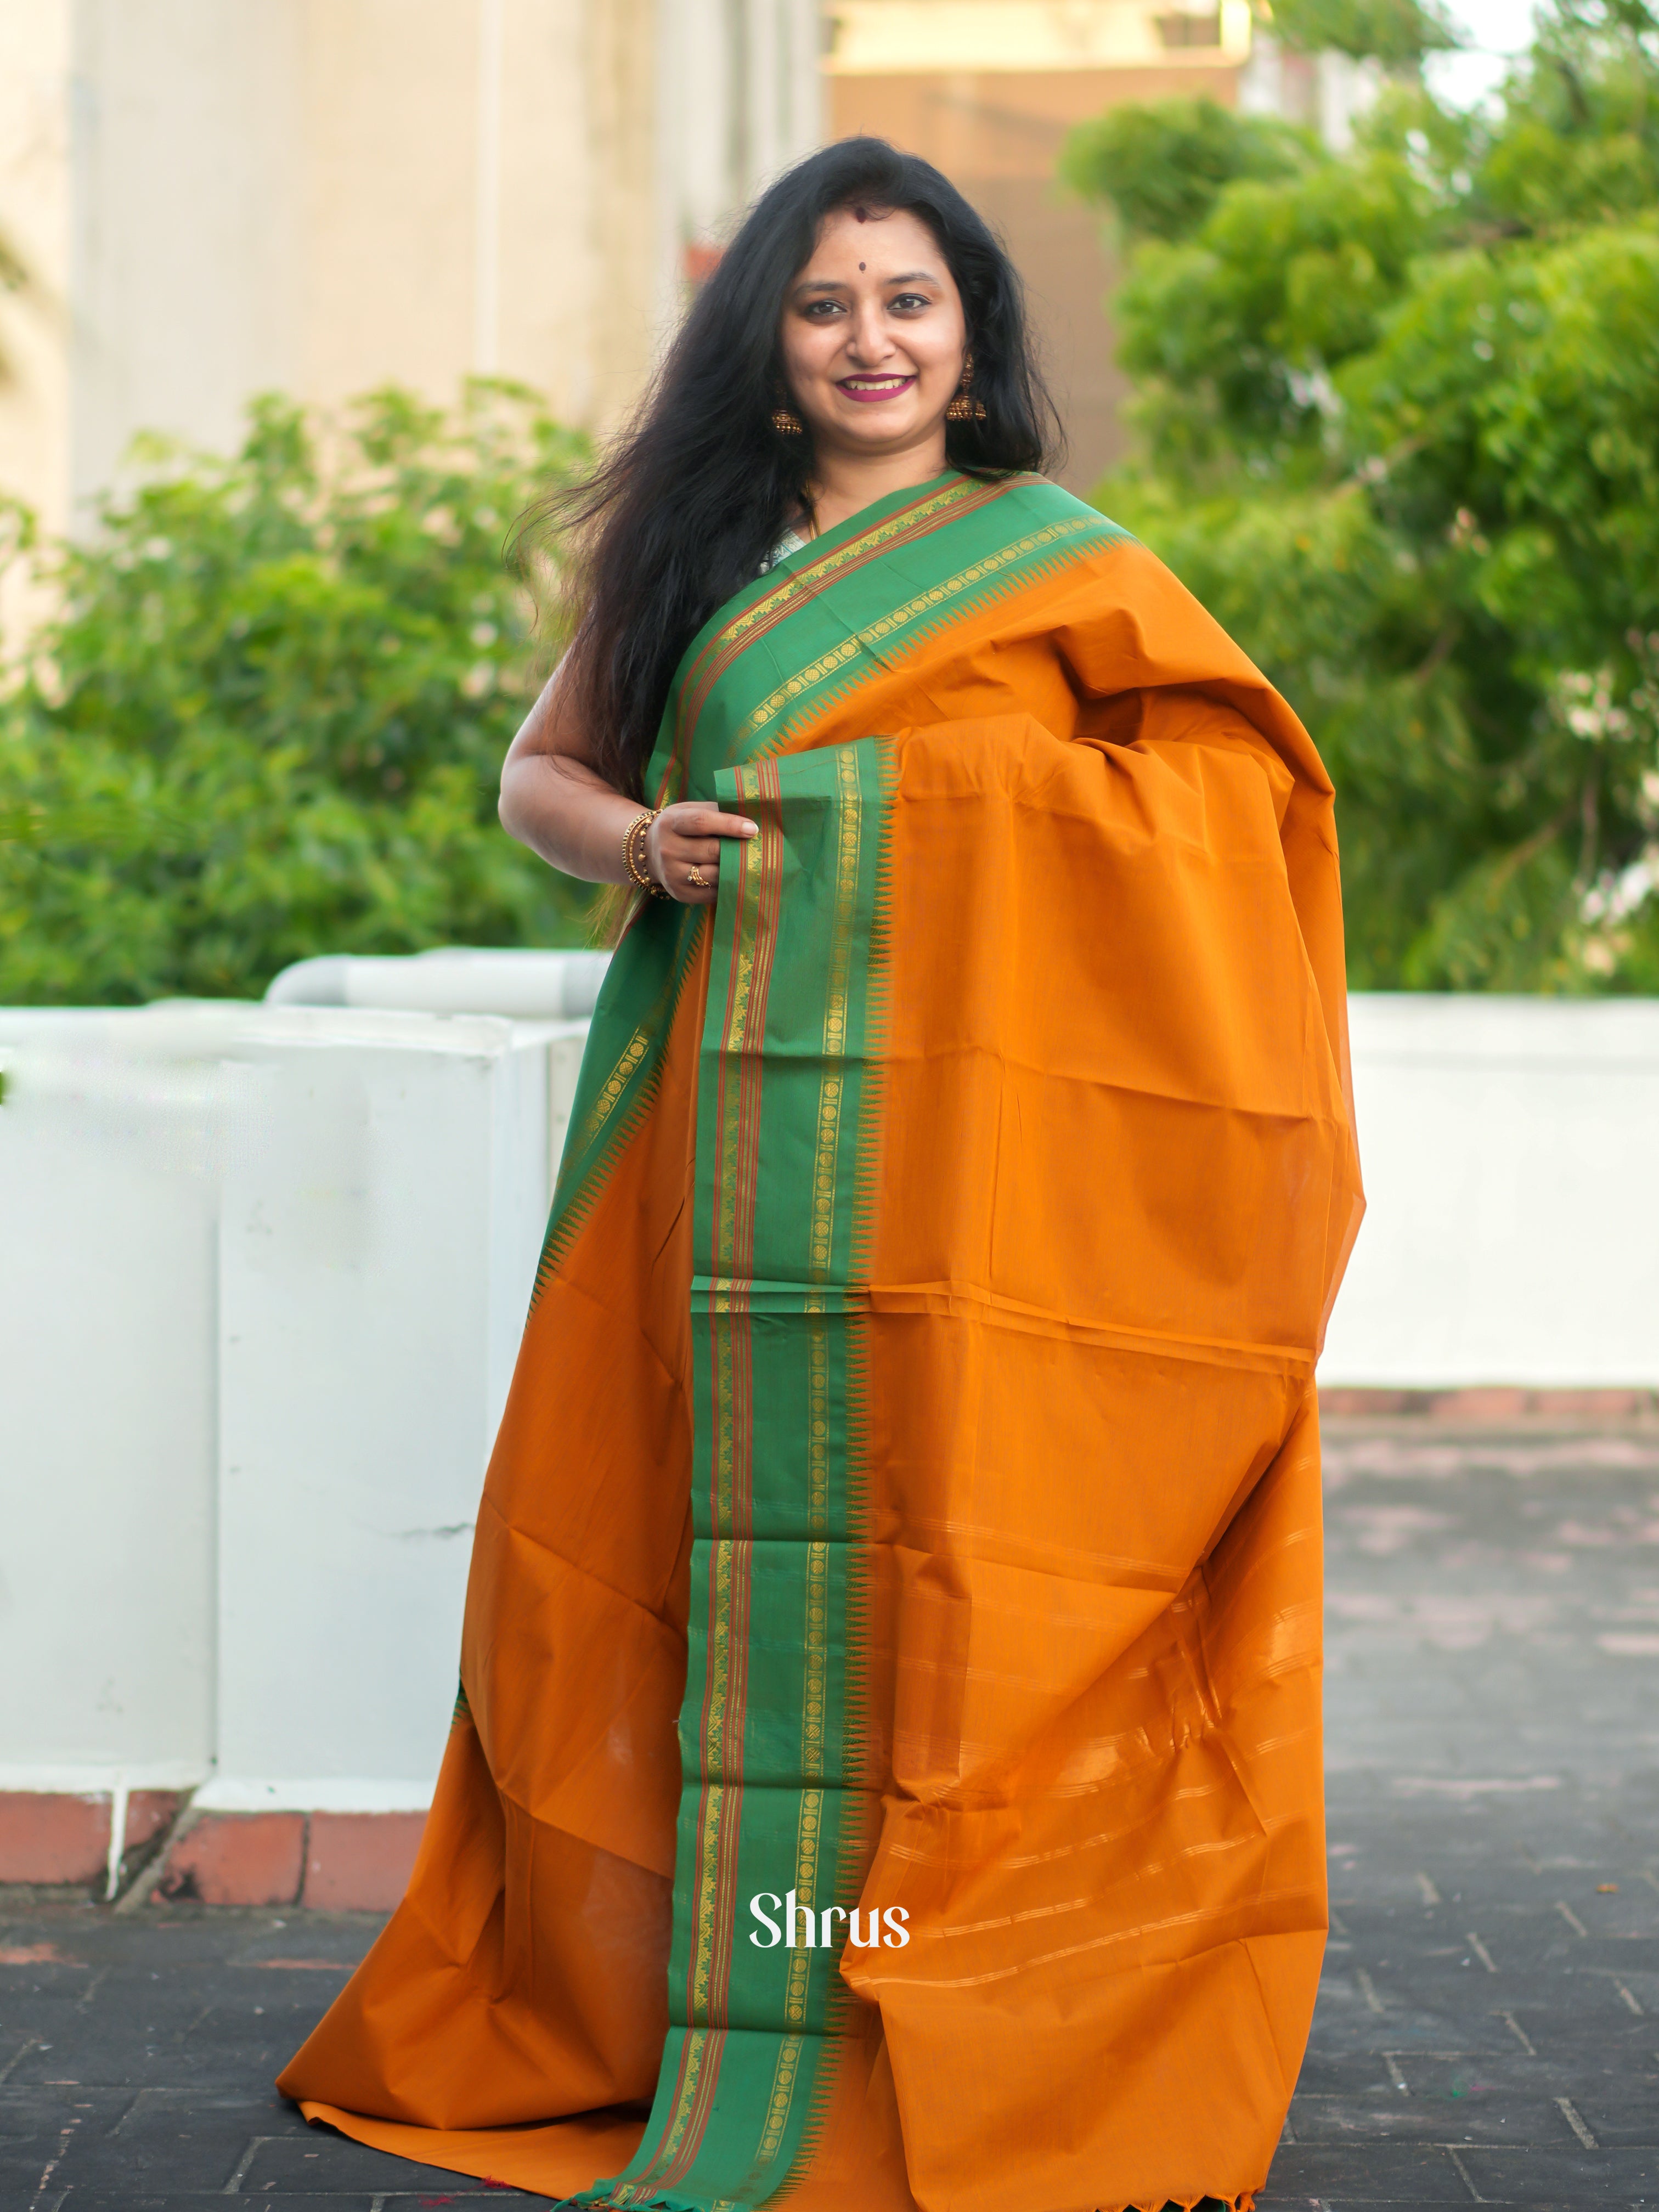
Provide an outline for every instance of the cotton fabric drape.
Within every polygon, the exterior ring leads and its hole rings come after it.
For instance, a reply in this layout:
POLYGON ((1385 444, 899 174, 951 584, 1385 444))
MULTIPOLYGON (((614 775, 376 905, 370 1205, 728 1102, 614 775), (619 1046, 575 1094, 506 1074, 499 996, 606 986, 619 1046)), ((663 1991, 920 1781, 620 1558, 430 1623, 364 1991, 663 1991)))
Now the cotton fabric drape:
POLYGON ((784 560, 717 614, 681 664, 649 781, 656 798, 714 797, 762 826, 725 856, 715 909, 647 905, 618 949, 597 1009, 524 1346, 479 1510, 454 1726, 409 1896, 281 2084, 313 2116, 406 2156, 589 2202, 711 2212, 787 2196, 810 2212, 1054 2212, 1249 2200, 1265 2179, 1305 2043, 1326 1930, 1319 1705, 1321 1545, 1315 1358, 1361 1209, 1348 1087, 1340 896, 1330 784, 1301 725, 1244 656, 1146 549, 1048 482, 951 476, 889 498, 784 560))

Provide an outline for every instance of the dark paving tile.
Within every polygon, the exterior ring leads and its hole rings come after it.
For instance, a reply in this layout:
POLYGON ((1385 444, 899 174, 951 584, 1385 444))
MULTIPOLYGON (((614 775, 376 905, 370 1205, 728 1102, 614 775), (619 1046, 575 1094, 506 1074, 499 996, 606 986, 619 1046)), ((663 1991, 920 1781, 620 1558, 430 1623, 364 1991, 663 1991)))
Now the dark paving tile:
MULTIPOLYGON (((369 2190, 359 2184, 338 2188, 261 2189, 249 2200, 246 2187, 236 2191, 228 2201, 252 2201, 266 2212, 428 2212, 434 2207, 545 2206, 549 2200, 514 2190, 484 2185, 458 2175, 444 2174, 434 2184, 369 2190)), ((225 2203, 224 2193, 173 2188, 163 2190, 141 2184, 131 2186, 98 2185, 89 2190, 76 2187, 55 2196, 51 2190, 40 2197, 31 2212, 205 2212, 225 2203)))
POLYGON ((1609 2080, 1627 2081, 1630 2073, 1604 2062, 1602 2055, 1591 2050, 1573 2052, 1567 2062, 1528 2056, 1517 2046, 1492 2053, 1432 2053, 1406 2051, 1388 2054, 1388 2070, 1402 2098, 1451 2106, 1466 2099, 1490 2096, 1536 2096, 1599 2092, 1609 2080))
POLYGON ((53 2181, 59 2188, 101 2182, 117 2172, 134 2187, 149 2181, 177 2189, 225 2192, 251 2139, 274 2128, 286 2132, 289 2124, 286 2110, 243 2096, 226 2097, 211 2094, 100 2093, 76 2090, 21 2092, 10 2112, 30 2124, 37 2144, 59 2147, 53 2181))
MULTIPOLYGON (((335 2189, 416 2190, 427 2194, 481 2186, 443 2170, 395 2159, 326 2130, 302 2127, 299 2136, 289 2136, 263 2143, 248 2166, 242 2185, 243 2194, 261 2197, 268 2191, 313 2193, 335 2189)), ((499 2201, 510 2193, 493 2189, 486 2192, 499 2201)))
POLYGON ((65 2185, 60 2170, 64 2156, 82 2134, 96 2136, 107 2131, 131 2100, 131 2093, 114 2088, 100 2092, 76 2087, 21 2094, 0 2090, 0 2204, 28 2205, 40 2187, 43 2173, 52 2173, 51 2188, 62 2189, 65 2185))
MULTIPOLYGON (((434 2184, 369 2190, 359 2184, 338 2188, 260 2189, 251 2201, 274 2212, 429 2212, 429 2208, 449 2206, 545 2206, 549 2200, 517 2191, 483 2185, 454 2174, 445 2174, 434 2184)), ((37 2212, 208 2212, 209 2205, 223 2206, 224 2193, 174 2189, 161 2191, 143 2185, 69 2189, 56 2203, 50 2190, 39 2199, 37 2212)), ((233 2204, 249 2194, 245 2188, 229 2199, 233 2204)))
POLYGON ((1443 2099, 1421 2099, 1396 2094, 1393 2100, 1297 2097, 1292 2120, 1298 2142, 1305 2145, 1354 2141, 1525 2144, 1548 2138, 1560 2124, 1558 2111, 1547 2093, 1528 2097, 1495 2092, 1443 2099))
POLYGON ((1459 2149, 1458 2155, 1473 2189, 1481 2201, 1500 2204, 1571 2206, 1577 2212, 1590 2207, 1659 2206, 1659 2156, 1650 2150, 1610 2149, 1590 2152, 1571 2146, 1563 2148, 1540 2144, 1499 2153, 1479 2145, 1459 2149))
POLYGON ((1447 2154, 1434 2146, 1366 2141, 1342 2146, 1292 2144, 1282 2147, 1273 2162, 1267 2190, 1259 2201, 1260 2212, 1280 2212, 1280 2208, 1305 2207, 1316 2203, 1330 2212, 1349 2204, 1370 2206, 1468 2204, 1470 2198, 1447 2154))
MULTIPOLYGON (((360 2188, 336 2193, 261 2193, 255 2201, 265 2212, 417 2212, 417 2207, 546 2205, 547 2200, 514 2191, 482 2189, 453 2175, 447 2191, 412 2193, 366 2192, 360 2188)), ((71 2191, 55 2206, 50 2194, 41 2199, 37 2212, 208 2212, 209 2204, 222 2206, 224 2199, 196 2192, 137 2193, 118 2188, 99 2190, 90 2195, 71 2191)))
MULTIPOLYGON (((171 2191, 164 2195, 120 2188, 100 2188, 90 2193, 72 2190, 56 2205, 49 2194, 40 2200, 37 2212, 206 2212, 210 2203, 223 2206, 223 2196, 210 2197, 198 2192, 171 2191)), ((319 2207, 327 2206, 330 2212, 381 2212, 398 2201, 356 2191, 331 2197, 283 2196, 260 2197, 258 2204, 275 2212, 319 2212, 319 2207)), ((419 2204, 422 2198, 403 2199, 407 2205, 419 2204)))
POLYGON ((1569 2093, 1569 2102, 1601 2148, 1640 2148, 1659 2153, 1659 2070, 1650 2074, 1645 2082, 1620 2081, 1605 2090, 1595 2086, 1576 2087, 1569 2093))
POLYGON ((1601 1640, 1659 1625, 1659 1437, 1431 1439, 1353 1429, 1330 1438, 1331 1668, 1328 1682, 1334 1936, 1291 2126, 1263 2205, 1511 2202, 1584 2207, 1654 2202, 1645 2160, 1659 2122, 1659 1723, 1651 1674, 1601 1640), (1588 2150, 1559 2107, 1564 2097, 1598 2148, 1588 2150))
POLYGON ((1382 2053, 1371 2049, 1335 2051, 1322 2043, 1310 2045, 1297 2082, 1297 2097, 1335 2097, 1353 2100, 1373 2096, 1388 2102, 1399 2094, 1392 2070, 1382 2053))

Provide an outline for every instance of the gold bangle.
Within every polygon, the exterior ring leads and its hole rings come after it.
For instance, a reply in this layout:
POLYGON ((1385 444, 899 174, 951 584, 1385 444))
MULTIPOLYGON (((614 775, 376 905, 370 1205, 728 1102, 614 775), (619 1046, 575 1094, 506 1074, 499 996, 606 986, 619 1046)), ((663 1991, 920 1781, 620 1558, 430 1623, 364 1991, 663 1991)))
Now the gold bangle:
POLYGON ((627 828, 623 842, 623 855, 627 872, 635 884, 649 896, 659 897, 667 896, 635 856, 635 843, 641 832, 647 833, 659 810, 645 810, 636 816, 627 828))

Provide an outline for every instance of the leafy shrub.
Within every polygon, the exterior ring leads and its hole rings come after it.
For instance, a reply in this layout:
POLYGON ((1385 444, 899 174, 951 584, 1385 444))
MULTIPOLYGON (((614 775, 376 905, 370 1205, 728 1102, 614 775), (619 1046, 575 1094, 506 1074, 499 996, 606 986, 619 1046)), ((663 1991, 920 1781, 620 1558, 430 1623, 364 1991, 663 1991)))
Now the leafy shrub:
POLYGON ((564 944, 579 939, 588 894, 511 843, 495 822, 495 797, 501 756, 534 691, 536 653, 529 599, 501 558, 506 530, 534 495, 580 467, 584 450, 520 387, 478 381, 451 416, 393 389, 371 394, 332 428, 278 398, 255 404, 243 448, 229 459, 147 442, 138 489, 105 503, 94 534, 51 557, 57 610, 33 639, 0 705, 0 1002, 132 1002, 165 994, 253 995, 289 961, 322 951, 403 953, 440 943, 564 944))
POLYGON ((1175 96, 1153 103, 1124 102, 1069 132, 1060 162, 1060 181, 1080 195, 1111 203, 1128 237, 1170 240, 1188 236, 1205 222, 1223 187, 1240 178, 1278 179, 1295 174, 1320 156, 1310 135, 1272 118, 1242 116, 1210 98, 1175 96))
POLYGON ((1428 52, 1455 47, 1461 41, 1440 0, 1274 0, 1270 9, 1264 9, 1275 39, 1292 50, 1305 52, 1336 51, 1354 58, 1373 59, 1395 70, 1412 67, 1428 52))

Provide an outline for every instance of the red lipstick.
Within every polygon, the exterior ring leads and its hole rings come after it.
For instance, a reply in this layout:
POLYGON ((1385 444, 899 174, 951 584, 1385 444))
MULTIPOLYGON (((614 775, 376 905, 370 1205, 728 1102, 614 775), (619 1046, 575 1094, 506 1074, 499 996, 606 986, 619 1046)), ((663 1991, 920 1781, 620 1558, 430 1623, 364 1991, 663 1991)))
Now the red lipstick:
POLYGON ((872 388, 867 384, 861 386, 849 380, 839 381, 837 389, 847 397, 860 404, 874 404, 900 396, 912 388, 918 380, 915 373, 904 375, 884 378, 872 388))

